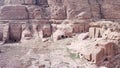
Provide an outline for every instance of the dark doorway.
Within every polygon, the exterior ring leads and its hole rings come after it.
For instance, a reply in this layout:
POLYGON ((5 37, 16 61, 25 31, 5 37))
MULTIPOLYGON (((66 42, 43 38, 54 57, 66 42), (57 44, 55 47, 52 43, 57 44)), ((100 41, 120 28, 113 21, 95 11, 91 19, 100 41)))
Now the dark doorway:
POLYGON ((41 5, 39 6, 48 5, 48 1, 46 0, 36 0, 36 5, 41 5))
POLYGON ((0 41, 3 41, 3 34, 4 33, 0 32, 0 41))
POLYGON ((18 23, 13 23, 9 24, 9 40, 7 41, 12 42, 19 42, 21 40, 22 30, 22 24, 18 23))

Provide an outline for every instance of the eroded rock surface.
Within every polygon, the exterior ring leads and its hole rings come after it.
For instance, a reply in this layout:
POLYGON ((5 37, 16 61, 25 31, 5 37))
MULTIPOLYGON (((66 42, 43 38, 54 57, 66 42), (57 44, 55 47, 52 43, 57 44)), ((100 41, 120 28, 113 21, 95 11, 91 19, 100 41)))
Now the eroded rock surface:
POLYGON ((67 0, 0 0, 0 61, 0 68, 54 68, 100 68, 104 67, 109 68, 120 68, 119 62, 120 58, 119 56, 120 54, 120 6, 120 0, 67 0), (21 56, 21 52, 25 53, 24 55, 22 54, 21 56), (37 49, 40 52, 36 53, 37 49), (14 49, 15 47, 15 52, 12 48, 14 49), (16 56, 17 52, 18 54, 16 58, 16 56), (11 64, 13 62, 16 64, 11 64), (21 49, 19 49, 20 46, 21 49), (16 44, 14 43, 17 42, 16 44), (1 46, 4 45, 6 46, 1 46), (20 59, 17 58, 19 57, 20 59))

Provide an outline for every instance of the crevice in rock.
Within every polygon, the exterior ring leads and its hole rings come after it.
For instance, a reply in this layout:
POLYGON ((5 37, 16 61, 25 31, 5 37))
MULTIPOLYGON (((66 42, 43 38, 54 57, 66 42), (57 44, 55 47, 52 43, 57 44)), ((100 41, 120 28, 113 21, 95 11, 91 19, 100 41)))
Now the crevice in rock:
POLYGON ((30 15, 28 14, 30 14, 28 9, 26 8, 27 15, 28 21, 27 23, 31 22, 28 20, 30 19, 30 15))
POLYGON ((92 7, 90 1, 91 0, 88 0, 89 8, 90 8, 91 18, 94 18, 92 11, 92 7))
POLYGON ((50 30, 51 34, 51 38, 53 41, 53 30, 52 23, 49 21, 50 28, 51 32, 50 30))
POLYGON ((22 25, 20 24, 13 23, 9 24, 9 30, 8 28, 9 32, 9 38, 7 42, 9 43, 13 43, 18 42, 21 40, 22 30, 22 25), (18 27, 18 25, 19 25, 19 26, 18 27), (14 27, 13 28, 13 26, 14 26, 14 27))
POLYGON ((102 2, 105 0, 96 0, 97 3, 99 7, 99 11, 100 19, 104 19, 104 16, 102 6, 102 2))
POLYGON ((39 1, 41 0, 36 0, 36 3, 34 4, 39 5, 39 1))

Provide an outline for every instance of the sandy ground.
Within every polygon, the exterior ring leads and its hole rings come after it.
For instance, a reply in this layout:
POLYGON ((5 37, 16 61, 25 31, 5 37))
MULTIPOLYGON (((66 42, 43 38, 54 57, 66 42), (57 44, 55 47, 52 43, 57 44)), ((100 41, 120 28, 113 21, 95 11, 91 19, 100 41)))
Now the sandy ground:
POLYGON ((76 37, 72 37, 74 38, 71 38, 60 40, 56 42, 49 41, 45 42, 43 42, 40 40, 34 41, 36 40, 30 40, 26 42, 18 43, 11 43, 0 45, 0 68, 95 68, 95 65, 91 65, 93 64, 87 62, 84 58, 80 58, 78 55, 78 54, 71 53, 71 51, 67 49, 67 45, 68 46, 73 42, 77 40, 76 37))

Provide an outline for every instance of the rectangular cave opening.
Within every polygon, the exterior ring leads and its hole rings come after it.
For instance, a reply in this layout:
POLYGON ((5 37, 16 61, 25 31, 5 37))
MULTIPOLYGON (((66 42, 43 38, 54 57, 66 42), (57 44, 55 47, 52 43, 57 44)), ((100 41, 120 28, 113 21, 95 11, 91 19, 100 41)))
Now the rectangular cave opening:
POLYGON ((0 41, 3 41, 3 34, 4 33, 0 32, 0 41))
POLYGON ((21 40, 22 30, 22 24, 18 23, 12 23, 10 24, 9 25, 9 36, 8 34, 9 37, 8 42, 11 43, 15 43, 20 41, 21 40))

